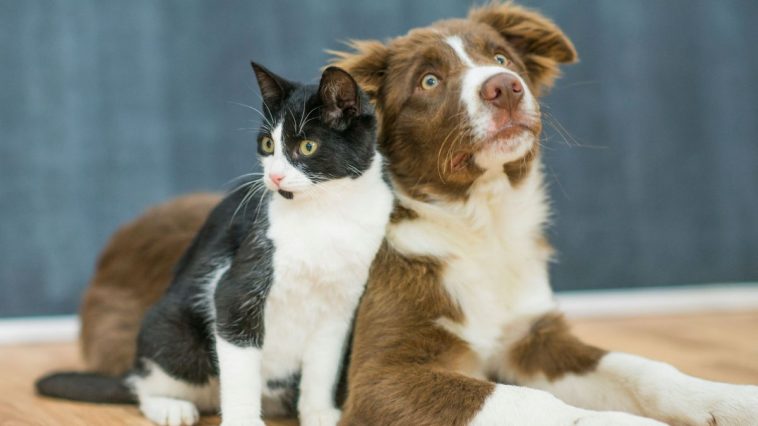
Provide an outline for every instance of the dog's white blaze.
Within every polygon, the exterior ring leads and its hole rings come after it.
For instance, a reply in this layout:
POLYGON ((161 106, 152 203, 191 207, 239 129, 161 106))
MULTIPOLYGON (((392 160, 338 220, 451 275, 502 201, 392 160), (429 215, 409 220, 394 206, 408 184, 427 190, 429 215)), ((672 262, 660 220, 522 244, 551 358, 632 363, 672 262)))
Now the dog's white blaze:
POLYGON ((468 55, 466 51, 464 46, 463 41, 459 36, 451 36, 446 39, 446 43, 450 45, 457 55, 462 62, 469 67, 474 67, 475 65, 472 59, 468 55))
MULTIPOLYGON (((492 76, 502 73, 509 74, 518 79, 525 92, 519 107, 526 115, 535 115, 539 113, 538 103, 521 76, 508 68, 491 63, 483 64, 476 64, 466 51, 463 39, 458 36, 450 36, 445 39, 446 43, 450 46, 467 69, 464 74, 461 86, 461 100, 467 111, 468 118, 476 137, 482 139, 486 138, 493 130, 493 116, 492 109, 481 99, 480 90, 483 83, 492 76)), ((500 168, 502 164, 522 158, 531 149, 535 136, 525 133, 520 137, 513 138, 505 148, 496 146, 477 155, 475 160, 479 166, 485 169, 500 168)))

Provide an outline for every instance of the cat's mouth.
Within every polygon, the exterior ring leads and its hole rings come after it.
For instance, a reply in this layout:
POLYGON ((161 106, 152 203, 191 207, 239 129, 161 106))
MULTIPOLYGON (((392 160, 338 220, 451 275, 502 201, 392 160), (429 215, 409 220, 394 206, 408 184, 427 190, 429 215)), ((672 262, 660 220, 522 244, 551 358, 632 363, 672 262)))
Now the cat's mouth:
POLYGON ((284 191, 286 190, 279 189, 278 192, 280 195, 286 199, 290 200, 294 198, 294 193, 289 191, 284 191))

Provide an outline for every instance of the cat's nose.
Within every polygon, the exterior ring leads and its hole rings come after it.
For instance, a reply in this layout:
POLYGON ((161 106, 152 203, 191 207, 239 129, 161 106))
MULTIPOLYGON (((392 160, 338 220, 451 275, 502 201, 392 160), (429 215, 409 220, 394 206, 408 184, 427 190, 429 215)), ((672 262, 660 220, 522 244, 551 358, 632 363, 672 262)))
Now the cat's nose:
POLYGON ((284 175, 281 174, 271 173, 269 175, 270 180, 274 183, 275 186, 279 187, 281 182, 284 178, 284 175))

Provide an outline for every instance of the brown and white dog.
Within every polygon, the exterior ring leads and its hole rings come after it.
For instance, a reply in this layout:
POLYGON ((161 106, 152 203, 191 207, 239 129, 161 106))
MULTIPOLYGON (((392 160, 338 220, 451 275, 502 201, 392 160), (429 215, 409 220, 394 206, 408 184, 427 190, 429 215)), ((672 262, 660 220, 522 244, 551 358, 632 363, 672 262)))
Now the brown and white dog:
POLYGON ((582 343, 570 333, 553 300, 547 272, 550 249, 542 233, 548 214, 539 154, 541 122, 537 95, 554 82, 558 64, 576 61, 573 45, 553 23, 536 13, 508 4, 473 9, 467 19, 440 22, 387 42, 354 42, 354 52, 337 54, 336 64, 351 72, 372 94, 381 118, 380 143, 388 158, 399 202, 382 250, 376 259, 357 318, 349 378, 348 400, 344 408, 344 424, 368 425, 511 424, 538 425, 600 424, 653 424, 648 420, 619 413, 587 410, 619 410, 676 424, 699 425, 758 425, 758 388, 714 383, 684 375, 670 366, 628 354, 610 353, 582 343))
POLYGON ((380 117, 380 145, 388 159, 398 199, 384 244, 373 265, 367 288, 357 315, 349 375, 349 390, 341 425, 654 425, 656 419, 678 425, 758 425, 758 388, 717 383, 690 377, 667 365, 632 355, 609 352, 584 344, 572 335, 556 308, 549 283, 547 264, 552 251, 543 234, 548 212, 539 152, 541 124, 538 96, 558 76, 558 64, 576 61, 573 45, 553 23, 537 13, 509 4, 494 4, 472 10, 468 18, 439 22, 384 43, 376 41, 354 42, 354 51, 338 53, 335 63, 350 72, 373 97, 380 117))

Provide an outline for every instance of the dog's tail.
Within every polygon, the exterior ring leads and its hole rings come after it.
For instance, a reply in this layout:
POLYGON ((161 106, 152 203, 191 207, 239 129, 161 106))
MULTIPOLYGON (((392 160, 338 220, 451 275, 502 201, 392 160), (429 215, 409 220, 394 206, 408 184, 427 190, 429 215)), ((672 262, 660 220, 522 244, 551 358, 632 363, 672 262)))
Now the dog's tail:
POLYGON ((98 403, 132 404, 137 402, 137 398, 125 383, 124 379, 119 377, 113 377, 87 372, 61 372, 51 374, 41 378, 36 383, 36 390, 40 395, 71 400, 98 403))

